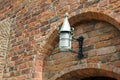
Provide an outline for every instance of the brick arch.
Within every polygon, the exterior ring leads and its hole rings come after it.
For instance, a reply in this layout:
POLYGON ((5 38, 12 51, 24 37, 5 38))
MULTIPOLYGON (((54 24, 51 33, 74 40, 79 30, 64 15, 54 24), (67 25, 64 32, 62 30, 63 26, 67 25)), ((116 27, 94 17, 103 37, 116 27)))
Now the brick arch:
POLYGON ((97 76, 102 76, 107 77, 114 78, 119 80, 120 78, 119 70, 120 68, 110 65, 108 65, 100 63, 84 63, 86 64, 81 64, 66 68, 65 68, 62 70, 57 74, 50 78, 50 80, 60 80, 58 79, 63 80, 61 78, 65 77, 66 75, 69 79, 70 76, 75 77, 77 77, 79 79, 94 76, 92 77, 97 76))
POLYGON ((83 20, 89 20, 94 19, 98 20, 105 21, 113 25, 118 29, 120 30, 120 15, 117 14, 119 13, 114 13, 113 11, 106 9, 108 10, 101 8, 83 8, 83 9, 75 11, 76 12, 71 13, 70 20, 71 25, 72 25, 83 20))
POLYGON ((6 19, 0 22, 0 79, 2 79, 4 67, 5 67, 6 62, 5 58, 6 60, 6 56, 8 52, 9 39, 10 35, 10 30, 11 22, 13 22, 9 19, 6 19))
MULTIPOLYGON (((95 8, 82 8, 84 9, 80 9, 71 13, 70 12, 69 22, 70 20, 70 25, 73 26, 75 26, 73 25, 84 20, 90 20, 94 19, 96 20, 105 21, 113 25, 119 30, 120 30, 120 15, 119 15, 116 13, 112 12, 112 11, 107 9, 106 11, 106 9, 102 9, 101 7, 101 9, 95 8)), ((43 50, 44 50, 44 47, 46 45, 46 44, 51 46, 56 46, 54 45, 58 44, 58 27, 59 27, 61 26, 63 22, 63 18, 59 20, 52 24, 55 24, 50 26, 54 27, 53 28, 47 37, 46 43, 44 46, 43 44, 43 48, 40 49, 43 50)), ((49 47, 45 47, 45 50, 48 49, 48 51, 44 52, 47 54, 50 54, 49 47)))

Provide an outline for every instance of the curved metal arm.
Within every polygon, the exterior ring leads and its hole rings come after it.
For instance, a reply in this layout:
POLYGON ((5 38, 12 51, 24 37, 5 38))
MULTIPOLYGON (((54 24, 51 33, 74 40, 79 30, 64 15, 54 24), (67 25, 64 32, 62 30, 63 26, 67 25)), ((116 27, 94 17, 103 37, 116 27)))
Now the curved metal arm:
POLYGON ((78 54, 78 58, 82 58, 84 56, 83 53, 83 42, 84 38, 85 37, 81 36, 76 40, 79 42, 79 49, 78 54))

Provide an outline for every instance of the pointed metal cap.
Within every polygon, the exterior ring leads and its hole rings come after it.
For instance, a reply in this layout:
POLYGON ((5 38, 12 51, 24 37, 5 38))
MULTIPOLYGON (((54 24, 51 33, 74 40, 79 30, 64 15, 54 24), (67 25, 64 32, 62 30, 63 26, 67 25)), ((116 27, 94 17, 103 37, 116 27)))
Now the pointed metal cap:
POLYGON ((62 26, 60 30, 60 32, 65 31, 71 32, 71 29, 68 19, 69 14, 67 13, 66 13, 64 21, 62 26))

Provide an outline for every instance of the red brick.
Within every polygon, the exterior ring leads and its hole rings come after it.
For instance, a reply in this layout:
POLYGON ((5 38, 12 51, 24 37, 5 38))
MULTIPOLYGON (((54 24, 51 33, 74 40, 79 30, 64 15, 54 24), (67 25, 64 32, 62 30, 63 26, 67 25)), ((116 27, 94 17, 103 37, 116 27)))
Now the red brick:
POLYGON ((68 3, 72 4, 73 3, 74 3, 79 1, 69 0, 68 1, 68 3))
POLYGON ((88 0, 80 0, 80 3, 83 3, 87 1, 88 0))
POLYGON ((116 48, 119 53, 120 50, 120 45, 117 45, 116 48))
POLYGON ((22 63, 24 64, 19 65, 19 69, 22 69, 27 68, 27 64, 26 63, 22 63))
POLYGON ((95 31, 96 30, 89 32, 88 36, 90 37, 99 36, 101 34, 103 34, 99 31, 97 30, 95 31))
POLYGON ((60 61, 59 60, 55 60, 54 63, 56 65, 60 64, 60 61))
POLYGON ((41 60, 37 60, 36 62, 36 66, 43 66, 43 61, 41 60))
POLYGON ((111 71, 113 70, 113 66, 110 66, 103 64, 101 65, 101 69, 111 71))
POLYGON ((42 80, 42 78, 35 78, 32 80, 42 80))
POLYGON ((113 73, 114 72, 119 74, 120 73, 120 69, 116 67, 113 69, 113 73))
POLYGON ((111 3, 118 1, 116 0, 110 0, 111 3))
POLYGON ((23 74, 29 74, 30 70, 31 69, 25 69, 20 72, 23 74))
POLYGON ((111 64, 117 67, 120 67, 120 61, 116 61, 111 64))
POLYGON ((93 64, 88 64, 88 68, 92 68, 93 66, 93 64))
POLYGON ((90 57, 87 62, 99 62, 100 59, 98 55, 97 57, 90 57))
POLYGON ((120 16, 116 16, 116 21, 120 22, 120 16))
POLYGON ((48 3, 51 3, 53 1, 51 0, 47 0, 48 3))
POLYGON ((26 75, 22 75, 18 77, 17 80, 25 80, 27 76, 26 75))
POLYGON ((99 36, 95 36, 97 37, 93 37, 89 39, 89 44, 91 44, 99 42, 100 40, 99 36))
POLYGON ((108 8, 110 9, 114 9, 118 8, 118 7, 120 4, 119 0, 118 2, 117 2, 114 4, 109 5, 108 8))
POLYGON ((103 47, 109 46, 111 44, 111 40, 106 40, 108 41, 104 41, 96 43, 95 46, 96 49, 103 47))
POLYGON ((43 70, 43 67, 41 66, 36 66, 35 69, 35 71, 40 72, 44 71, 43 70))
POLYGON ((45 21, 51 19, 49 18, 53 18, 51 17, 56 15, 55 12, 49 12, 49 14, 44 15, 46 16, 41 16, 41 15, 37 17, 40 18, 40 21, 45 21))
POLYGON ((120 13, 120 8, 118 8, 114 10, 114 12, 119 13, 120 13))
POLYGON ((100 1, 100 6, 106 6, 107 5, 109 0, 104 0, 100 1))
MULTIPOLYGON (((4 0, 0 2, 1 7, 0 8, 0 53, 1 51, 0 58, 0 72, 4 69, 4 73, 0 73, 0 79, 1 80, 1 76, 6 80, 25 80, 27 79, 40 80, 44 79, 44 72, 49 75, 45 76, 46 80, 50 79, 51 80, 55 80, 55 77, 60 77, 66 73, 70 73, 70 77, 75 75, 85 77, 96 75, 96 71, 99 72, 96 76, 100 76, 106 74, 106 76, 114 77, 119 79, 119 75, 107 72, 105 71, 112 71, 115 73, 120 73, 118 68, 115 68, 115 66, 119 67, 119 54, 120 50, 119 45, 120 45, 119 34, 119 30, 117 30, 120 26, 119 22, 120 22, 119 17, 120 9, 119 11, 120 1, 118 0, 76 0, 78 1, 72 0, 4 0), (78 47, 77 41, 73 42, 72 47, 73 45, 73 52, 59 52, 58 48, 59 36, 57 29, 57 27, 60 27, 64 20, 64 15, 67 11, 70 13, 69 19, 70 21, 70 25, 75 28, 74 33, 75 33, 75 37, 79 37, 80 35, 84 36, 84 45, 83 45, 85 52, 83 52, 84 56, 82 59, 78 59, 77 56, 78 51, 78 47), (11 23, 7 23, 7 19, 13 19, 11 23), (112 64, 113 67, 106 65, 101 64, 112 64), (102 62, 99 67, 97 62, 102 62), (97 68, 91 70, 85 68, 97 68), (88 71, 87 75, 82 75, 87 72, 88 71), (77 73, 73 71, 77 69, 77 73), (95 21, 99 19, 101 21, 95 21), (5 65, 7 61, 7 67, 5 65), (7 53, 9 55, 6 55, 6 51, 7 53), (80 70, 84 68, 83 71, 80 70)), ((64 80, 66 78, 61 78, 64 80)))
POLYGON ((34 66, 34 62, 33 61, 29 61, 27 64, 28 67, 33 67, 34 66))
POLYGON ((86 46, 90 45, 90 41, 88 39, 83 41, 85 42, 84 43, 83 42, 84 46, 86 46))
POLYGON ((116 51, 116 48, 113 46, 109 46, 111 47, 99 48, 97 51, 97 55, 102 55, 112 53, 116 51))
POLYGON ((87 25, 87 26, 83 28, 83 32, 89 32, 93 30, 94 29, 94 25, 87 25))
POLYGON ((96 29, 103 28, 104 28, 104 22, 100 22, 96 24, 95 27, 96 29))
POLYGON ((84 25, 76 26, 75 29, 74 33, 77 35, 84 33, 83 32, 83 28, 81 28, 85 25, 83 24, 84 25))
POLYGON ((42 74, 42 72, 35 72, 34 76, 35 74, 35 78, 39 78, 37 79, 34 80, 42 80, 42 76, 41 78, 42 74))
POLYGON ((112 58, 111 54, 109 55, 105 55, 101 56, 100 62, 101 61, 103 63, 110 62, 111 60, 111 56, 112 58))
POLYGON ((0 14, 0 20, 4 19, 5 15, 6 14, 0 14))
POLYGON ((116 36, 116 32, 112 32, 110 33, 104 34, 100 36, 99 37, 101 41, 103 40, 107 40, 115 37, 116 36))
POLYGON ((88 57, 92 57, 97 55, 96 52, 97 51, 93 49, 93 50, 88 51, 88 57))
POLYGON ((55 59, 56 60, 65 56, 66 55, 63 51, 63 53, 59 53, 52 56, 53 60, 55 59))
POLYGON ((65 12, 66 13, 69 9, 70 11, 70 6, 68 5, 58 11, 59 14, 62 14, 63 17, 65 12))
POLYGON ((9 80, 18 80, 16 78, 12 78, 9 80))

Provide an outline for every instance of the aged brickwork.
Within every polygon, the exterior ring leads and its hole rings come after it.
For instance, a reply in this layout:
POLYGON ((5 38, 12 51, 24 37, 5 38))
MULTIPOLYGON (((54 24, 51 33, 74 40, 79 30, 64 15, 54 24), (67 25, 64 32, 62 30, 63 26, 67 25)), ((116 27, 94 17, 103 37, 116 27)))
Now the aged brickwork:
MULTIPOLYGON (((0 60, 3 62, 7 62, 4 69, 3 76, 1 72, 2 80, 58 80, 59 78, 63 80, 70 77, 66 77, 66 74, 72 75, 72 71, 73 72, 84 77, 80 72, 84 72, 84 69, 89 70, 88 72, 93 76, 97 70, 99 72, 99 76, 106 72, 106 77, 111 77, 115 78, 119 80, 120 70, 120 58, 119 54, 120 50, 119 34, 120 26, 120 0, 0 0, 0 37, 1 41, 0 46, 1 57, 0 60), (74 40, 73 43, 73 52, 63 53, 58 52, 58 40, 59 38, 57 29, 61 26, 66 12, 69 12, 70 16, 69 17, 70 24, 75 28, 75 38, 82 34, 85 38, 84 45, 84 53, 85 57, 80 60, 77 59, 76 54, 78 46, 74 40), (4 30, 2 24, 7 18, 12 19, 12 24, 10 27, 9 40, 9 47, 8 44, 8 35, 3 35, 4 30), (4 52, 2 56, 2 51, 4 52), (66 62, 67 64, 62 63, 66 62), (6 61, 5 59, 6 56, 6 61)), ((2 68, 0 72, 3 71, 2 67, 4 66, 0 65, 0 69, 2 68)), ((9 33, 9 30, 5 30, 8 31, 9 33)))
POLYGON ((6 19, 0 22, 0 79, 2 80, 3 75, 4 73, 3 74, 4 68, 7 64, 6 60, 6 56, 8 53, 9 49, 8 45, 9 46, 10 30, 11 22, 11 20, 7 19, 6 19))
POLYGON ((119 74, 120 72, 118 71, 114 71, 115 67, 116 68, 120 66, 119 63, 117 65, 113 63, 119 62, 118 61, 120 58, 119 50, 116 49, 120 43, 120 35, 119 37, 120 32, 112 25, 108 23, 100 21, 91 20, 89 21, 85 21, 78 23, 74 25, 75 31, 74 30, 75 36, 73 37, 77 38, 80 36, 84 36, 85 40, 84 41, 84 49, 83 47, 84 53, 84 58, 80 59, 79 60, 77 56, 79 45, 78 47, 78 43, 75 39, 73 42, 73 52, 69 53, 70 52, 59 52, 58 49, 57 44, 55 50, 53 50, 52 54, 46 58, 46 62, 44 69, 44 77, 48 77, 49 78, 43 80, 49 80, 47 79, 54 80, 54 76, 60 77, 60 75, 65 74, 67 74, 63 76, 62 77, 62 78, 56 80, 78 80, 85 77, 97 75, 95 76, 103 76, 105 75, 110 77, 114 77, 118 79, 120 78, 119 75, 115 74, 117 73, 119 74), (108 70, 108 73, 106 72, 104 70, 108 70), (79 69, 83 69, 83 71, 81 70, 79 69), (99 69, 97 70, 93 70, 95 69, 99 69), (68 74, 65 73, 70 73, 68 74), (91 69, 92 67, 93 69, 91 69), (110 70, 111 72, 109 72, 110 70), (116 73, 112 73, 114 72, 116 73), (86 69, 87 68, 89 69, 86 69), (85 69, 87 70, 84 70, 85 69))

